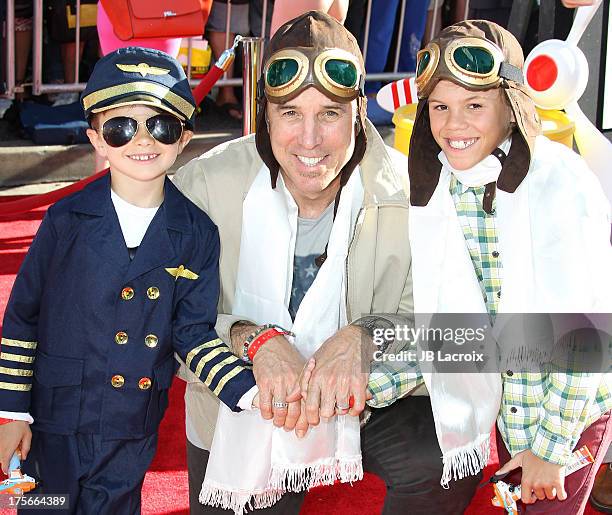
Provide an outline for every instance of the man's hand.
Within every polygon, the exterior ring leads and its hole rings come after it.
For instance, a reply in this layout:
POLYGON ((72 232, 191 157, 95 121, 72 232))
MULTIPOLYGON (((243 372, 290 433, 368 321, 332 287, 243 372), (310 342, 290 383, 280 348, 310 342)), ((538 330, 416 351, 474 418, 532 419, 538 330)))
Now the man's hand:
POLYGON ((292 403, 286 399, 298 389, 298 380, 306 362, 296 349, 282 336, 277 336, 267 341, 257 352, 253 361, 253 370, 259 391, 259 408, 264 419, 273 419, 274 425, 278 427, 284 427, 288 430, 294 429, 299 418, 301 410, 301 398, 291 397, 292 403), (287 407, 273 406, 273 402, 280 403, 289 402, 287 407))
POLYGON ((357 417, 365 407, 366 395, 370 366, 373 353, 373 345, 369 336, 362 328, 350 325, 343 328, 323 343, 313 357, 315 364, 314 369, 308 374, 304 373, 300 380, 302 395, 306 400, 307 421, 311 425, 317 425, 322 417, 329 418, 337 414, 349 414, 357 417), (353 405, 349 408, 349 400, 352 396, 354 400, 353 405))
POLYGON ((538 500, 548 499, 552 501, 555 497, 562 501, 568 498, 564 488, 564 473, 565 471, 563 466, 547 462, 536 456, 528 449, 517 454, 498 471, 495 475, 501 475, 522 466, 521 494, 523 503, 528 504, 532 504, 538 500))
POLYGON ((0 426, 0 462, 3 473, 8 474, 8 467, 13 454, 17 448, 21 448, 21 459, 25 460, 30 449, 32 434, 28 423, 24 421, 13 421, 0 426))

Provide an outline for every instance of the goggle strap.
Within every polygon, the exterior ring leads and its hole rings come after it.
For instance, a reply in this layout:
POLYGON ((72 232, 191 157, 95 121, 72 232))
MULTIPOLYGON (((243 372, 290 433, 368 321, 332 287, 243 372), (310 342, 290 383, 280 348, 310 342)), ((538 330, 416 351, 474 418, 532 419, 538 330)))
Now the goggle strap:
POLYGON ((511 80, 519 84, 524 84, 523 73, 521 69, 515 66, 505 62, 502 62, 500 66, 499 75, 501 77, 508 80, 511 80))
POLYGON ((263 75, 261 75, 257 83, 257 98, 261 100, 264 96, 265 92, 265 79, 263 75))

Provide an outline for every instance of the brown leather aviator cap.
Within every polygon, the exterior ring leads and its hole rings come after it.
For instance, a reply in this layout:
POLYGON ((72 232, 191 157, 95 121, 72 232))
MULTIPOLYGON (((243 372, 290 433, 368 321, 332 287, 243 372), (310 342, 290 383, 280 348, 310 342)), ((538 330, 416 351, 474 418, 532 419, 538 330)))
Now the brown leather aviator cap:
POLYGON ((441 165, 437 157, 441 149, 433 138, 430 127, 428 104, 428 96, 440 80, 449 80, 467 89, 476 90, 500 88, 504 91, 516 121, 511 147, 497 182, 497 187, 506 192, 514 192, 528 173, 536 137, 541 133, 540 120, 534 104, 523 85, 522 72, 524 57, 520 44, 510 32, 496 24, 485 20, 467 20, 444 29, 426 48, 433 50, 426 56, 427 62, 418 59, 417 90, 419 99, 409 150, 410 201, 412 205, 419 206, 427 205, 439 181, 441 165), (461 45, 460 39, 464 39, 466 45, 492 47, 495 60, 494 75, 480 79, 460 68, 451 56, 456 47, 461 45))
POLYGON ((258 83, 258 110, 256 122, 256 145, 259 154, 271 173, 272 188, 276 186, 279 169, 279 164, 273 154, 266 118, 267 102, 283 103, 296 97, 307 88, 314 87, 335 102, 350 102, 357 99, 357 122, 355 126, 355 148, 352 156, 341 172, 341 185, 345 184, 356 166, 362 159, 366 149, 367 141, 365 129, 366 101, 363 91, 365 68, 359 45, 351 33, 334 18, 320 11, 310 11, 291 20, 279 28, 267 46, 263 58, 263 71, 258 83))

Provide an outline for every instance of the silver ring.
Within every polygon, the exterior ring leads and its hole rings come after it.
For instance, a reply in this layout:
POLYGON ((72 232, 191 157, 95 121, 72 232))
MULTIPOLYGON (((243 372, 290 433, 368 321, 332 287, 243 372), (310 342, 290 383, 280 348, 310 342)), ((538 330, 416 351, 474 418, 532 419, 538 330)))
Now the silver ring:
POLYGON ((286 402, 273 400, 272 405, 274 408, 285 409, 288 407, 288 403, 286 402))
POLYGON ((343 411, 351 409, 349 405, 340 405, 336 403, 336 408, 343 411))

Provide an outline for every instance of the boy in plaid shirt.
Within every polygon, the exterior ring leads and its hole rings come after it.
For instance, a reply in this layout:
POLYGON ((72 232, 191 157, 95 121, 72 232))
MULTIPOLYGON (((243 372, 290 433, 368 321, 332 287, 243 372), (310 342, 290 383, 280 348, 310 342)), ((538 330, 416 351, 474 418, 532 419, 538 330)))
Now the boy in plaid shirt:
MULTIPOLYGON (((611 284, 610 207, 596 178, 576 153, 543 137, 535 107, 522 85, 523 54, 520 45, 508 31, 490 22, 473 19, 447 28, 419 54, 416 79, 419 101, 410 148, 411 226, 415 313, 487 312, 493 324, 498 313, 610 313, 611 284)), ((501 374, 503 390, 498 420, 498 450, 502 466, 498 475, 522 467, 522 476, 507 479, 522 486, 523 513, 582 513, 599 466, 612 439, 612 388, 610 374, 564 371, 531 373, 509 370, 501 374), (595 462, 565 478, 564 468, 572 452, 585 444, 593 455, 595 462)), ((381 365, 377 377, 371 378, 372 406, 382 406, 412 390, 423 381, 416 362, 397 371, 381 365)))

